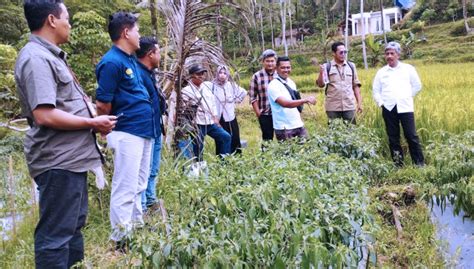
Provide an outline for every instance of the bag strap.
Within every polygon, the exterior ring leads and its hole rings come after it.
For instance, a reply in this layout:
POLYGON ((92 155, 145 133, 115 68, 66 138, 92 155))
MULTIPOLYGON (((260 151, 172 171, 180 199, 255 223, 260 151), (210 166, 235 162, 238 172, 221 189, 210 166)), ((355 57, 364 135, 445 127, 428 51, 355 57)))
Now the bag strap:
MULTIPOLYGON (((329 81, 329 74, 331 67, 331 63, 332 62, 328 61, 326 63, 326 74, 329 81)), ((325 96, 327 96, 327 92, 329 83, 325 85, 325 96)))
POLYGON ((285 86, 289 93, 292 99, 292 100, 296 100, 296 97, 294 92, 296 91, 293 89, 281 80, 281 78, 277 77, 276 79, 285 86))
MULTIPOLYGON (((351 70, 352 76, 352 86, 354 83, 355 79, 354 75, 355 73, 354 69, 353 62, 349 61, 347 61, 347 63, 351 70)), ((331 67, 331 65, 329 61, 326 64, 326 69, 328 80, 329 78, 329 74, 331 67)), ((325 89, 325 95, 327 95, 328 84, 326 84, 325 89)))
POLYGON ((355 63, 348 61, 347 62, 351 70, 352 74, 352 82, 354 85, 355 77, 354 75, 355 73, 353 64, 355 63))

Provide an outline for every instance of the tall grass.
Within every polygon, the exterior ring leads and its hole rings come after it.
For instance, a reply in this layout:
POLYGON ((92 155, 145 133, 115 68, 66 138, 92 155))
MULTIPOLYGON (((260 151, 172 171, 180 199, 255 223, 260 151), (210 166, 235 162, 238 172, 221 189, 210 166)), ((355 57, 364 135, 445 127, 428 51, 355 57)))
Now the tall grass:
MULTIPOLYGON (((411 63, 416 67, 422 82, 423 87, 421 91, 415 98, 415 116, 416 126, 422 142, 428 142, 435 131, 442 130, 454 133, 460 133, 473 129, 474 109, 474 78, 473 74, 474 68, 474 63, 440 64, 425 64, 415 61, 411 63)), ((315 86, 316 68, 304 68, 296 67, 293 71, 291 76, 299 89, 312 89, 304 95, 316 95, 318 100, 316 106, 312 106, 310 109, 306 108, 302 115, 307 126, 321 128, 326 127, 327 119, 324 109, 324 93, 315 86), (300 71, 307 72, 309 69, 314 71, 309 73, 301 73, 300 71)), ((385 137, 385 128, 380 109, 372 99, 372 83, 377 69, 372 68, 367 70, 358 69, 359 78, 362 84, 361 92, 363 99, 364 112, 359 115, 358 122, 368 127, 374 128, 380 137, 385 137)), ((256 123, 255 117, 247 102, 240 106, 239 114, 246 118, 250 118, 256 123)), ((249 133, 250 137, 259 137, 259 130, 252 124, 252 131, 249 133)), ((248 85, 249 77, 245 77, 241 79, 243 86, 248 85)), ((249 138, 244 131, 244 136, 249 138)))

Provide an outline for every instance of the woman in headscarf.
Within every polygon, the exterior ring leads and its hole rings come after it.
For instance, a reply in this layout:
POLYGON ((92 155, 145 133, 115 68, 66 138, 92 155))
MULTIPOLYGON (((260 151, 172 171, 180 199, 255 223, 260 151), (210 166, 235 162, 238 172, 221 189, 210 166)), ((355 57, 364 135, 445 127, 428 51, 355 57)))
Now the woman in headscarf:
MULTIPOLYGON (((235 103, 241 103, 247 94, 247 91, 239 86, 234 82, 229 81, 230 72, 228 66, 222 65, 216 69, 216 77, 213 81, 212 90, 215 96, 216 101, 217 113, 220 124, 231 136, 231 153, 241 153, 241 148, 239 128, 235 112, 235 103)), ((217 144, 216 146, 216 151, 218 151, 217 144)))

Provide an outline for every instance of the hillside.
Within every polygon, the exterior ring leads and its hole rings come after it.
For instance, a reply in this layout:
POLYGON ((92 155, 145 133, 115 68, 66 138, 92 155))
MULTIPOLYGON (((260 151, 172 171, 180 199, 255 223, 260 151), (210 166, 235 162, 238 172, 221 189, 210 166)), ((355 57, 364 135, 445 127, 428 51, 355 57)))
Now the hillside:
MULTIPOLYGON (((459 21, 439 24, 424 27, 421 32, 421 29, 400 30, 387 33, 387 37, 388 41, 396 41, 400 43, 405 50, 409 49, 413 52, 411 56, 404 55, 403 60, 410 62, 415 62, 423 64, 428 63, 453 63, 474 62, 474 35, 464 35, 463 20, 459 21), (413 34, 413 39, 409 40, 411 31, 413 34)), ((313 91, 317 90, 314 84, 316 77, 316 73, 319 69, 312 64, 312 59, 316 58, 320 63, 332 58, 329 46, 333 41, 327 41, 326 56, 324 56, 325 48, 315 41, 316 37, 313 36, 306 39, 304 43, 297 48, 293 48, 289 51, 289 55, 292 60, 293 75, 299 82, 299 89, 304 92, 313 91)), ((367 44, 367 55, 370 68, 383 65, 383 36, 379 35, 372 38, 379 45, 378 50, 372 49, 367 44), (373 61, 376 61, 376 65, 372 65, 373 61)), ((350 48, 349 57, 351 61, 355 62, 359 69, 363 67, 362 50, 361 40, 359 37, 351 38, 349 48, 350 48)), ((250 72, 247 72, 241 75, 240 80, 241 84, 244 88, 248 88, 250 72)), ((470 18, 469 24, 474 28, 474 18, 470 18)), ((282 54, 284 53, 282 49, 277 49, 277 53, 282 54)), ((343 41, 343 36, 333 39, 343 41)))

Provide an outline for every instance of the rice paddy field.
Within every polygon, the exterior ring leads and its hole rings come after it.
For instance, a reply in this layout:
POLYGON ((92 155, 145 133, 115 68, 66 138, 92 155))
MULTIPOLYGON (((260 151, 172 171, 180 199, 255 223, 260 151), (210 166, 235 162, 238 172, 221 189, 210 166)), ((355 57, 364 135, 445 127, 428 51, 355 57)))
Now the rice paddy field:
MULTIPOLYGON (((448 266, 437 248, 444 243, 436 241, 434 227, 429 218, 429 197, 436 196, 441 202, 447 196, 458 209, 462 209, 472 217, 474 205, 474 103, 474 63, 442 64, 424 64, 420 62, 410 62, 417 68, 424 87, 415 100, 415 113, 417 129, 422 141, 427 159, 426 168, 416 168, 409 165, 402 169, 395 169, 388 157, 388 146, 380 109, 375 106, 371 96, 371 85, 376 69, 358 70, 363 87, 364 112, 358 118, 359 125, 355 127, 341 124, 329 129, 323 107, 324 93, 315 88, 316 70, 313 66, 294 67, 292 77, 305 95, 317 95, 318 105, 304 108, 303 119, 311 137, 306 143, 273 143, 265 153, 260 152, 260 132, 257 121, 247 101, 240 105, 237 112, 243 139, 249 142, 241 157, 231 157, 221 162, 213 156, 214 148, 210 139, 206 144, 207 173, 197 177, 188 177, 186 173, 188 162, 173 159, 169 151, 164 150, 158 189, 159 197, 164 199, 169 218, 165 221, 157 215, 147 218, 145 227, 130 235, 130 251, 126 254, 116 254, 109 239, 108 204, 110 189, 99 191, 90 183, 90 210, 88 224, 85 228, 86 250, 85 268, 152 268, 175 267, 212 268, 328 268, 343 268, 360 266, 390 268, 442 268, 448 266), (393 207, 398 209, 404 237, 399 238, 394 224, 393 207), (407 199, 407 188, 414 191, 413 199, 407 199)), ((3 182, 1 194, 2 216, 9 215, 15 204, 24 218, 2 243, 0 250, 0 268, 33 268, 33 235, 37 212, 31 205, 31 187, 21 150, 21 137, 10 131, 1 141, 0 171, 3 182), (13 185, 18 194, 14 200, 10 199, 13 185), (13 177, 9 164, 12 155, 13 177)), ((247 89, 249 77, 242 77, 241 84, 247 89)))

